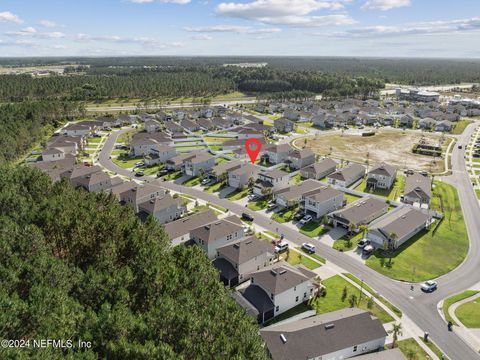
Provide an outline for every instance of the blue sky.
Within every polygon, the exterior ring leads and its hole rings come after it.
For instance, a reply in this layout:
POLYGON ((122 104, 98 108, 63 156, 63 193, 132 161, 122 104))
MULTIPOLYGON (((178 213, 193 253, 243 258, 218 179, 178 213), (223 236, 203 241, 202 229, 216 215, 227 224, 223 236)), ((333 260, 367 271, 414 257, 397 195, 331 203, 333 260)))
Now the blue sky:
POLYGON ((480 58, 480 0, 217 0, 40 0, 0 0, 0 56, 66 56, 179 55, 263 55, 441 57, 480 58))

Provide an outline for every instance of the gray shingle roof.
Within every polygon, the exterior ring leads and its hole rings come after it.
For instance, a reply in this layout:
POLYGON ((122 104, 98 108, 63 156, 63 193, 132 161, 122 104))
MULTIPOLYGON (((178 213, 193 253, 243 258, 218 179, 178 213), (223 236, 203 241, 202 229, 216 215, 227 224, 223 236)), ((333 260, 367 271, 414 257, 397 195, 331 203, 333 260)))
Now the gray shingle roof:
POLYGON ((273 253, 273 246, 269 243, 265 241, 260 240, 254 236, 252 236, 247 238, 218 248, 217 250, 220 255, 233 262, 237 264, 242 264, 256 257, 265 253, 273 253))
POLYGON ((169 235, 170 239, 174 239, 195 229, 199 227, 215 221, 217 217, 212 210, 207 210, 169 223, 164 226, 166 233, 169 235))
POLYGON ((372 197, 366 197, 368 198, 363 198, 351 204, 345 208, 334 212, 331 215, 338 220, 348 224, 359 224, 364 222, 370 217, 375 214, 378 214, 388 209, 388 205, 385 201, 372 197))

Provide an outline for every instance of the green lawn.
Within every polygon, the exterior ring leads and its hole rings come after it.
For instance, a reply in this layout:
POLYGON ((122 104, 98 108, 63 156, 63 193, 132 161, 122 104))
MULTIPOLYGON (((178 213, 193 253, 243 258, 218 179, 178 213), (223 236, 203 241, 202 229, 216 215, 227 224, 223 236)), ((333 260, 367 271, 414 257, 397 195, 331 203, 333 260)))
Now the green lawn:
POLYGON ((224 142, 230 140, 234 139, 233 138, 221 137, 204 137, 204 141, 208 143, 213 142, 224 142))
POLYGON ((369 311, 383 323, 394 321, 394 319, 380 307, 374 303, 372 304, 371 309, 368 309, 368 299, 364 292, 361 297, 359 305, 358 302, 360 295, 360 290, 355 287, 339 275, 336 275, 327 279, 322 282, 326 289, 326 297, 319 297, 312 301, 312 306, 316 309, 317 313, 326 313, 350 307, 349 299, 353 294, 357 299, 357 307, 369 311), (343 288, 347 288, 347 295, 346 299, 342 301, 343 288))
POLYGON ((480 299, 478 298, 474 300, 459 306, 456 310, 455 314, 462 323, 468 328, 480 328, 480 299))
POLYGON ((101 142, 102 140, 102 138, 96 137, 89 137, 91 138, 87 138, 87 144, 97 144, 101 142))
POLYGON ((435 181, 432 199, 431 208, 444 213, 445 217, 434 234, 435 222, 430 229, 421 232, 405 243, 393 254, 391 263, 384 255, 382 250, 379 250, 367 260, 366 264, 373 269, 385 275, 395 279, 407 281, 422 281, 438 277, 453 270, 462 262, 468 251, 469 244, 468 237, 456 189, 452 186, 441 182, 435 181))
POLYGON ((362 198, 360 197, 346 193, 344 193, 344 196, 347 201, 347 204, 349 204, 359 200, 360 199, 362 198))
POLYGON ((251 202, 248 203, 247 207, 252 210, 255 211, 263 210, 263 209, 267 208, 269 201, 264 199, 265 200, 259 200, 251 202))
POLYGON ((393 200, 399 197, 402 193, 404 188, 405 182, 405 176, 398 175, 396 179, 394 184, 392 188, 387 190, 381 189, 377 189, 373 190, 371 189, 367 190, 366 183, 366 178, 354 189, 357 191, 364 192, 384 197, 389 200, 393 200))
POLYGON ((268 326, 287 319, 294 316, 310 310, 312 310, 307 304, 306 302, 298 305, 275 317, 264 324, 266 326, 268 326))
POLYGON ((182 176, 182 172, 181 171, 177 171, 175 172, 171 172, 163 176, 163 179, 166 181, 176 180, 182 176))
POLYGON ((138 130, 136 129, 132 129, 120 135, 117 138, 116 144, 117 143, 119 143, 128 144, 131 138, 138 130))
POLYGON ((343 273, 343 275, 347 277, 358 285, 363 286, 363 288, 377 299, 385 305, 391 310, 400 318, 402 317, 402 313, 401 310, 396 307, 387 300, 381 296, 375 293, 373 289, 368 286, 365 282, 362 284, 361 280, 349 273, 343 273))
POLYGON ((315 269, 321 266, 321 264, 320 264, 315 261, 310 259, 303 255, 299 252, 294 250, 288 250, 288 252, 283 254, 283 257, 289 264, 294 265, 301 264, 311 270, 315 269))
POLYGON ((357 243, 352 240, 351 240, 340 238, 342 239, 335 240, 332 247, 336 250, 343 252, 351 250, 355 248, 356 244, 357 243))
POLYGON ((302 178, 300 174, 298 174, 294 176, 290 179, 292 185, 296 185, 300 183, 302 180, 302 178))
POLYGON ((221 182, 218 182, 205 188, 204 191, 204 192, 211 193, 219 191, 224 187, 226 186, 226 183, 223 181, 219 181, 221 182))
POLYGON ((112 158, 112 161, 117 165, 125 169, 132 168, 134 167, 136 163, 141 162, 143 161, 143 157, 127 158, 120 158, 116 157, 118 158, 112 158))
POLYGON ((399 341, 396 343, 398 347, 402 352, 405 357, 410 360, 429 360, 430 358, 423 348, 412 338, 407 339, 399 341))
POLYGON ((248 188, 246 188, 242 190, 238 189, 234 191, 226 196, 227 199, 233 201, 239 200, 247 196, 250 192, 250 188, 246 187, 248 188))
POLYGON ((280 238, 280 234, 278 234, 274 232, 267 230, 265 230, 264 233, 265 233, 273 237, 274 238, 278 238, 276 239, 280 238))
POLYGON ((306 254, 320 262, 324 264, 326 263, 326 259, 322 257, 315 253, 311 253, 300 247, 296 247, 296 249, 306 254))
POLYGON ((222 146, 215 145, 211 145, 209 146, 210 150, 215 151, 220 151, 222 150, 222 146))
POLYGON ((111 155, 119 155, 124 154, 124 156, 127 156, 129 154, 128 150, 117 149, 113 149, 115 150, 112 150, 111 155))
POLYGON ((450 297, 444 300, 442 309, 443 311, 444 316, 447 322, 450 321, 455 324, 458 325, 449 314, 448 310, 451 305, 459 301, 463 300, 472 296, 478 293, 478 291, 471 290, 467 290, 465 291, 450 297))
POLYGON ((301 233, 309 237, 314 238, 322 235, 328 231, 320 222, 312 221, 300 227, 300 233, 301 233))
POLYGON ((433 342, 429 341, 425 341, 423 337, 419 337, 420 340, 425 344, 437 355, 439 359, 446 359, 446 356, 433 342))
POLYGON ((283 209, 275 213, 271 216, 271 219, 274 220, 279 223, 283 223, 291 221, 293 217, 297 210, 297 207, 293 208, 289 208, 283 209))
POLYGON ((228 160, 222 157, 218 157, 217 159, 216 157, 216 164, 218 165, 223 163, 228 162, 228 160))
POLYGON ((255 165, 263 166, 264 167, 268 168, 273 166, 276 164, 271 163, 267 161, 268 162, 261 162, 259 159, 255 161, 255 165))
POLYGON ((144 174, 150 176, 148 175, 153 175, 157 173, 162 169, 163 169, 164 165, 155 165, 153 166, 144 168, 144 174))
POLYGON ((473 120, 464 119, 457 121, 456 125, 451 132, 451 134, 457 135, 462 134, 465 129, 469 124, 473 123, 473 120))
POLYGON ((189 187, 192 187, 200 184, 201 179, 198 177, 194 177, 190 179, 189 179, 182 183, 182 185, 189 187))
POLYGON ((476 189, 475 192, 477 196, 478 199, 480 199, 480 189, 476 189))

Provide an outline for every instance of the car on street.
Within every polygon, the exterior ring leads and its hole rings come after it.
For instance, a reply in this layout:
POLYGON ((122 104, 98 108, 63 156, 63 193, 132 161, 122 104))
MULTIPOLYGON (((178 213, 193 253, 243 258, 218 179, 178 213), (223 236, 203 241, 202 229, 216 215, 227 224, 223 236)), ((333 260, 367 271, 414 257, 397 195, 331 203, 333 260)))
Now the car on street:
POLYGON ((431 280, 429 280, 427 281, 421 285, 421 290, 425 292, 432 292, 437 289, 438 284, 436 283, 438 282, 431 280))
POLYGON ((246 213, 242 213, 242 219, 246 220, 247 221, 252 221, 254 220, 253 216, 249 215, 251 214, 246 213))
POLYGON ((310 215, 306 215, 300 220, 300 224, 304 225, 308 223, 313 220, 313 217, 310 215))
POLYGON ((315 245, 314 245, 310 243, 303 243, 302 245, 302 249, 303 249, 307 252, 311 253, 315 253, 316 252, 316 248, 315 245))
POLYGON ((370 240, 364 238, 364 239, 359 240, 357 243, 357 247, 361 249, 362 249, 366 246, 370 244, 370 240))
POLYGON ((276 245, 274 249, 275 253, 280 253, 287 250, 289 246, 288 243, 284 242, 280 242, 280 243, 276 245))
POLYGON ((362 252, 364 256, 368 256, 372 254, 375 250, 374 246, 373 246, 369 244, 364 247, 362 252))

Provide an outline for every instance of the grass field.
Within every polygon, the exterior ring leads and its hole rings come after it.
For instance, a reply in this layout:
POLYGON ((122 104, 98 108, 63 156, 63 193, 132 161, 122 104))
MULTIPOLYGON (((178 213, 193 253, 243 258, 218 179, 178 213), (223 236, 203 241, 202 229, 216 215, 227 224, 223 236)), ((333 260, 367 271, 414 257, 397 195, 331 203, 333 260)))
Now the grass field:
POLYGON ((234 139, 230 137, 211 137, 207 136, 203 138, 205 142, 209 142, 207 143, 214 142, 223 142, 234 139))
POLYGON ((239 200, 247 196, 250 192, 250 188, 246 187, 248 188, 246 188, 242 190, 238 189, 234 191, 226 196, 227 199, 233 201, 239 200))
POLYGON ((455 324, 458 325, 449 314, 448 310, 451 305, 459 301, 463 300, 472 296, 478 293, 478 291, 472 290, 467 290, 465 291, 450 297, 444 300, 442 309, 443 311, 444 316, 447 322, 450 321, 455 324))
POLYGON ((445 214, 445 217, 433 235, 434 222, 432 229, 421 232, 405 243, 393 254, 391 263, 383 254, 383 250, 379 250, 367 260, 366 264, 378 272, 395 279, 407 281, 422 281, 438 277, 453 270, 462 262, 468 251, 469 241, 457 192, 453 186, 435 180, 432 195, 431 208, 445 214))
POLYGON ((328 231, 321 223, 315 221, 311 221, 300 228, 300 233, 301 233, 309 237, 314 238, 322 235, 328 231))
POLYGON ((353 202, 357 201, 362 198, 354 195, 353 195, 345 193, 344 192, 344 196, 347 201, 347 204, 349 204, 353 202))
POLYGON ((274 213, 271 217, 272 220, 274 220, 279 223, 283 223, 291 221, 293 218, 293 217, 297 210, 297 208, 292 208, 294 209, 284 209, 278 212, 274 213))
POLYGON ((194 177, 190 179, 189 179, 182 183, 183 186, 192 187, 200 184, 200 180, 201 181, 199 177, 194 177))
POLYGON ((478 298, 460 306, 456 309, 455 314, 463 325, 464 325, 468 328, 480 328, 480 299, 478 298))
POLYGON ((181 171, 175 171, 177 172, 173 172, 166 174, 168 175, 163 176, 163 178, 166 182, 167 181, 175 180, 181 177, 182 175, 181 171))
POLYGON ((337 250, 343 252, 351 250, 356 247, 356 243, 355 241, 341 238, 342 239, 335 240, 332 247, 337 250))
POLYGON ((321 266, 321 264, 320 264, 315 261, 308 258, 301 253, 297 251, 293 250, 289 250, 288 254, 288 258, 287 259, 287 254, 284 254, 283 256, 289 264, 294 265, 301 264, 311 270, 315 269, 321 266))
POLYGON ((405 176, 398 175, 396 179, 394 184, 391 189, 377 189, 373 190, 371 188, 367 190, 366 183, 366 178, 354 189, 357 191, 364 192, 387 198, 389 200, 394 200, 398 198, 402 193, 404 189, 405 183, 405 176))
POLYGON ((480 189, 476 189, 475 192, 477 196, 478 199, 480 199, 480 189))
POLYGON ((112 158, 112 161, 117 165, 125 169, 133 168, 134 167, 136 163, 141 162, 143 159, 143 157, 127 158, 123 158, 121 159, 117 157, 118 158, 112 158))
POLYGON ((311 253, 300 247, 296 247, 296 249, 306 254, 320 262, 324 264, 326 263, 326 259, 315 253, 311 253))
POLYGON ((226 186, 225 182, 221 181, 219 182, 218 182, 205 188, 204 191, 204 192, 211 193, 219 191, 224 187, 226 186))
POLYGON ((249 202, 247 206, 250 209, 254 211, 258 211, 267 208, 268 204, 268 200, 256 200, 258 201, 249 202))
POLYGON ((368 307, 368 298, 363 292, 359 304, 358 303, 360 296, 360 290, 355 287, 339 275, 336 275, 327 279, 322 282, 326 289, 326 296, 317 298, 311 305, 316 309, 317 313, 325 313, 351 307, 350 306, 349 299, 353 294, 357 299, 357 307, 368 311, 378 318, 384 323, 395 321, 392 317, 377 305, 374 302, 369 310, 368 307), (346 299, 342 300, 343 288, 347 288, 347 295, 346 299))
MULTIPOLYGON (((432 167, 432 157, 413 153, 412 146, 423 136, 436 141, 440 141, 440 136, 435 134, 427 134, 408 132, 395 131, 391 129, 379 129, 375 136, 365 137, 359 135, 343 134, 336 134, 320 135, 308 138, 306 147, 320 155, 327 155, 339 159, 347 159, 354 162, 363 163, 368 153, 370 164, 378 163, 383 161, 399 168, 405 167, 417 170, 425 170, 429 171, 431 167, 433 172, 440 172, 444 170, 444 162, 438 159, 432 167), (394 147, 395 151, 391 151, 394 147)), ((302 147, 304 138, 294 141, 297 146, 302 147)))
POLYGON ((457 135, 462 134, 465 129, 469 124, 473 123, 473 120, 463 119, 456 123, 456 125, 451 132, 451 134, 457 135))
POLYGON ((413 338, 402 340, 396 343, 398 347, 402 352, 407 359, 412 360, 430 360, 430 358, 426 352, 423 349, 413 338))
POLYGON ((294 176, 290 179, 292 185, 296 185, 300 183, 302 180, 302 178, 300 174, 298 174, 294 176))

